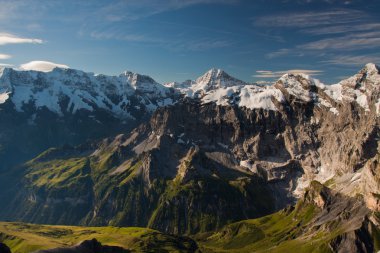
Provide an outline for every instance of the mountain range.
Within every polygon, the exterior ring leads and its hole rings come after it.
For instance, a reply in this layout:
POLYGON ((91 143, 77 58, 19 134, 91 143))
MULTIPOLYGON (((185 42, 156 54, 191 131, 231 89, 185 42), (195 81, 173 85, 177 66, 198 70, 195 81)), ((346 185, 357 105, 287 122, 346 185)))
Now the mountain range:
MULTIPOLYGON (((380 172, 379 158, 380 74, 377 65, 369 63, 355 75, 336 84, 326 85, 304 74, 286 74, 271 85, 265 86, 246 83, 231 76, 219 69, 212 69, 193 81, 159 84, 150 77, 126 71, 118 76, 97 75, 76 70, 57 68, 50 72, 22 71, 6 68, 0 69, 0 204, 0 220, 62 225, 148 227, 167 234, 191 237, 195 246, 189 252, 244 252, 261 251, 285 252, 298 248, 306 252, 374 252, 380 249, 380 172)), ((2 235, 12 242, 20 235, 2 235)))

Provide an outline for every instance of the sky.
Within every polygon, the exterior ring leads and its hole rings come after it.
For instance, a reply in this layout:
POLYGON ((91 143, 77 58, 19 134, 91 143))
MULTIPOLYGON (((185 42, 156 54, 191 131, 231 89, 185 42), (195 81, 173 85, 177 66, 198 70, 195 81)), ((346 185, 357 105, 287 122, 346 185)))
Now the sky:
POLYGON ((211 68, 221 68, 231 75, 248 82, 270 83, 286 72, 304 72, 327 83, 334 83, 356 73, 369 61, 380 65, 380 0, 90 0, 0 0, 0 65, 21 69, 35 69, 48 70, 52 64, 102 74, 117 75, 126 70, 149 75, 159 82, 183 81, 196 78, 211 68))

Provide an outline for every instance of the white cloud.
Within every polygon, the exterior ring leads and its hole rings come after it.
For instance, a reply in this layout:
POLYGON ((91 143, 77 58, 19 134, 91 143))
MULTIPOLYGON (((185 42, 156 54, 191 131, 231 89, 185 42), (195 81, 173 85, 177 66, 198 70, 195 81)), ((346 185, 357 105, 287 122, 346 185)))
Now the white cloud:
POLYGON ((285 49, 279 49, 278 51, 272 52, 266 55, 266 57, 270 59, 278 57, 287 55, 289 54, 291 50, 289 49, 283 48, 285 49))
POLYGON ((0 54, 0 60, 8 59, 12 57, 11 55, 5 54, 0 54))
POLYGON ((300 31, 307 34, 316 35, 326 35, 339 34, 343 34, 355 32, 372 31, 370 30, 375 31, 380 29, 380 23, 367 23, 363 24, 358 24, 340 25, 324 26, 311 28, 303 29, 300 31))
POLYGON ((340 24, 345 24, 353 22, 363 21, 364 16, 365 18, 365 13, 355 10, 348 10, 345 9, 341 10, 335 10, 320 12, 293 13, 283 15, 277 15, 265 16, 257 19, 254 23, 256 25, 266 27, 285 27, 294 28, 292 27, 305 28, 319 26, 333 25, 340 24))
MULTIPOLYGON (((344 9, 333 9, 329 11, 309 12, 292 13, 281 15, 265 16, 257 19, 254 24, 263 27, 272 27, 276 29, 294 29, 296 32, 313 36, 311 41, 301 43, 291 48, 284 48, 269 53, 265 56, 270 59, 285 56, 289 57, 300 56, 306 56, 319 57, 324 59, 323 63, 336 65, 357 66, 370 62, 378 62, 378 56, 371 55, 367 52, 363 56, 363 50, 375 50, 380 48, 380 23, 366 12, 356 10, 344 9), (344 56, 336 56, 337 52, 342 54, 344 56), (349 51, 351 55, 345 55, 349 51)), ((263 73, 270 78, 277 74, 269 73, 263 73)), ((307 2, 310 0, 303 0, 307 2)))
POLYGON ((13 44, 21 44, 28 43, 39 44, 43 43, 43 40, 39 39, 31 38, 25 38, 16 36, 12 34, 6 33, 0 33, 0 45, 13 44))
POLYGON ((319 70, 315 70, 297 69, 290 69, 292 70, 279 71, 261 70, 255 72, 258 74, 254 75, 253 76, 253 77, 260 78, 278 78, 284 75, 285 74, 300 74, 300 73, 308 75, 319 75, 324 71, 319 70))
POLYGON ((145 34, 140 33, 136 34, 131 33, 125 34, 125 29, 114 29, 107 31, 95 31, 90 34, 92 38, 101 39, 113 39, 125 41, 135 43, 147 43, 159 46, 167 49, 173 51, 204 51, 213 49, 224 48, 231 46, 234 43, 230 42, 232 41, 208 37, 188 39, 170 39, 163 37, 157 36, 153 36, 145 34))
POLYGON ((335 65, 350 66, 362 66, 366 64, 371 62, 376 64, 380 63, 380 55, 356 55, 358 56, 352 55, 340 55, 336 56, 332 56, 331 59, 321 62, 335 65))
POLYGON ((13 65, 12 64, 0 63, 0 67, 13 67, 13 65))
POLYGON ((45 61, 33 61, 23 64, 20 65, 20 69, 23 70, 32 70, 45 72, 49 72, 53 70, 53 69, 57 67, 60 68, 69 68, 69 66, 63 64, 59 64, 51 62, 45 61))
POLYGON ((344 36, 337 37, 324 39, 315 41, 305 44, 297 46, 298 49, 315 50, 325 50, 329 49, 338 50, 354 50, 370 48, 376 48, 380 47, 380 31, 370 31, 372 32, 359 33, 351 34, 344 36))
POLYGON ((162 0, 158 1, 144 0, 130 0, 126 1, 122 0, 119 0, 103 7, 98 14, 107 21, 112 22, 119 22, 123 20, 136 20, 154 15, 165 12, 186 8, 194 5, 209 4, 233 4, 239 2, 239 0, 188 0, 184 1, 172 0, 162 0))

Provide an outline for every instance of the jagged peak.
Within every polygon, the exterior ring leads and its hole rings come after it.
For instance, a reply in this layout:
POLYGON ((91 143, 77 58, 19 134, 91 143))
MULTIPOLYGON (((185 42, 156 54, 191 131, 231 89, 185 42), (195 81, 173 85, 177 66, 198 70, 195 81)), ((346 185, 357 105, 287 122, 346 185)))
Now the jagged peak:
POLYGON ((301 77, 301 78, 309 80, 310 78, 310 76, 305 74, 301 72, 295 72, 293 73, 286 73, 279 78, 281 79, 290 78, 294 78, 301 77))
POLYGON ((235 86, 241 86, 246 85, 248 84, 238 79, 231 76, 223 70, 221 69, 220 69, 213 68, 209 70, 204 74, 196 79, 196 89, 205 90, 207 91, 214 88, 228 87, 235 86))
POLYGON ((288 93, 304 101, 310 101, 315 99, 315 93, 317 88, 324 89, 325 85, 318 80, 311 77, 303 73, 299 73, 293 72, 295 73, 287 73, 282 76, 274 85, 276 87, 281 89, 285 89, 288 93))
POLYGON ((380 84, 380 72, 379 68, 376 64, 372 63, 367 63, 363 68, 358 74, 359 76, 364 75, 365 75, 365 79, 372 81, 375 84, 380 84))
POLYGON ((363 70, 364 70, 369 73, 377 73, 378 75, 379 71, 379 67, 376 64, 372 63, 368 63, 364 66, 363 70))
POLYGON ((0 78, 2 76, 5 71, 6 71, 7 67, 0 67, 0 78))
POLYGON ((359 89, 366 89, 371 86, 374 85, 379 85, 380 83, 380 73, 379 68, 376 64, 372 63, 367 63, 358 73, 350 77, 339 82, 339 84, 345 87, 349 87, 356 90, 359 89))
POLYGON ((279 80, 275 83, 279 83, 286 88, 296 87, 300 87, 299 86, 300 83, 303 88, 305 88, 309 89, 312 86, 316 86, 320 88, 324 88, 326 86, 317 79, 313 78, 309 75, 299 72, 300 73, 296 72, 292 73, 287 73, 280 77, 279 80))
POLYGON ((196 79, 197 84, 198 83, 203 82, 207 82, 213 79, 219 79, 225 77, 231 77, 231 76, 227 74, 224 70, 215 68, 212 68, 206 72, 201 76, 196 79))
POLYGON ((131 84, 134 85, 141 83, 143 83, 148 84, 146 83, 153 84, 158 84, 152 77, 134 72, 126 70, 119 76, 126 77, 131 84))

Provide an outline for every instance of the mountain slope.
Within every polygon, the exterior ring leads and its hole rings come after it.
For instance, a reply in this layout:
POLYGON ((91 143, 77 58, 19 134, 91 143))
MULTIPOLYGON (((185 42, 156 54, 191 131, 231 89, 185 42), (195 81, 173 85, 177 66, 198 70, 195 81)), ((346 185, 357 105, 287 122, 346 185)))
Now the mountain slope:
POLYGON ((133 118, 136 112, 144 109, 151 111, 160 106, 173 103, 170 96, 173 91, 159 84, 150 77, 134 73, 127 71, 118 76, 114 76, 96 75, 77 70, 56 68, 49 72, 25 71, 17 71, 9 68, 5 68, 0 71, 0 93, 2 93, 2 102, 10 101, 14 106, 17 111, 25 111, 28 105, 37 109, 45 107, 50 111, 62 115, 69 113, 73 114, 79 110, 85 110, 89 111, 100 110, 104 110, 121 118, 133 118), (144 107, 138 109, 135 107, 144 107))
POLYGON ((47 148, 67 144, 79 144, 89 140, 99 139, 129 131, 142 122, 145 118, 149 118, 152 112, 158 107, 173 103, 177 96, 174 91, 159 84, 150 77, 130 72, 126 72, 118 76, 96 75, 77 70, 56 68, 50 72, 20 71, 3 67, 0 71, 0 139, 0 170, 6 170, 16 164, 30 159, 47 148))
MULTIPOLYGON (((45 252, 44 250, 56 249, 48 252, 60 252, 59 249, 73 247, 82 242, 82 248, 85 246, 97 245, 99 241, 102 245, 113 246, 120 251, 111 251, 111 252, 176 252, 187 253, 197 252, 197 245, 191 238, 180 237, 164 234, 157 231, 145 228, 137 228, 133 227, 127 228, 105 227, 85 227, 63 226, 55 226, 39 225, 20 223, 12 223, 0 222, 0 237, 2 242, 9 246, 13 253, 45 252), (120 248, 126 249, 123 251, 120 248)), ((102 252, 109 252, 104 250, 108 247, 104 247, 102 252)), ((76 246, 76 249, 81 248, 76 246)))
POLYGON ((294 208, 290 207, 277 213, 254 220, 248 220, 228 225, 216 233, 208 236, 207 239, 201 239, 205 235, 198 235, 201 248, 203 252, 309 252, 377 252, 380 247, 380 229, 371 220, 371 212, 365 208, 361 199, 354 199, 332 192, 326 187, 314 181, 303 197, 294 208))
MULTIPOLYGON (((115 140, 102 142, 98 147, 88 146, 50 150, 20 168, 25 173, 21 183, 15 185, 16 196, 2 201, 9 203, 0 212, 7 219, 17 219, 42 223, 76 224, 136 226, 148 226, 173 233, 191 233, 210 230, 223 225, 229 220, 236 220, 264 215, 274 210, 273 203, 270 199, 271 193, 263 180, 244 171, 231 171, 212 160, 203 153, 192 148, 188 150, 169 139, 167 145, 175 145, 173 150, 166 148, 147 150, 141 150, 139 154, 132 153, 135 146, 127 143, 137 141, 130 137, 118 136, 115 140), (177 155, 181 159, 170 161, 166 157, 177 155), (266 201, 262 199, 263 194, 267 196, 266 201), (178 172, 176 166, 180 166, 178 172)), ((143 141, 156 141, 155 137, 143 141)), ((155 143, 143 144, 147 148, 155 143)))
POLYGON ((368 64, 356 75, 335 85, 327 86, 305 75, 286 74, 272 86, 264 87, 242 83, 219 70, 212 70, 196 81, 187 83, 191 92, 183 91, 185 84, 178 88, 184 97, 177 100, 175 104, 158 108, 149 119, 127 134, 123 134, 100 141, 91 141, 86 144, 50 149, 28 162, 8 171, 0 178, 3 188, 0 199, 6 208, 0 209, 0 218, 52 224, 112 225, 129 226, 148 226, 168 233, 189 234, 214 230, 234 221, 265 216, 296 202, 313 179, 327 184, 333 189, 351 197, 362 196, 367 207, 374 211, 379 211, 379 112, 380 74, 376 65, 368 64))
POLYGON ((99 247, 99 243, 93 240, 84 242, 75 246, 71 246, 81 241, 94 238, 104 244, 123 248, 129 252, 203 252, 207 253, 218 252, 325 252, 377 252, 380 248, 380 228, 376 225, 380 218, 379 213, 373 213, 365 207, 360 197, 353 198, 345 196, 328 188, 314 180, 306 190, 304 195, 294 207, 290 206, 276 213, 253 220, 245 220, 230 224, 215 232, 201 233, 193 236, 193 239, 168 235, 147 228, 79 227, 36 225, 19 223, 0 223, 0 232, 1 240, 10 246, 13 252, 28 252, 39 249, 46 249, 39 252, 74 252, 71 250, 89 247, 99 247))

